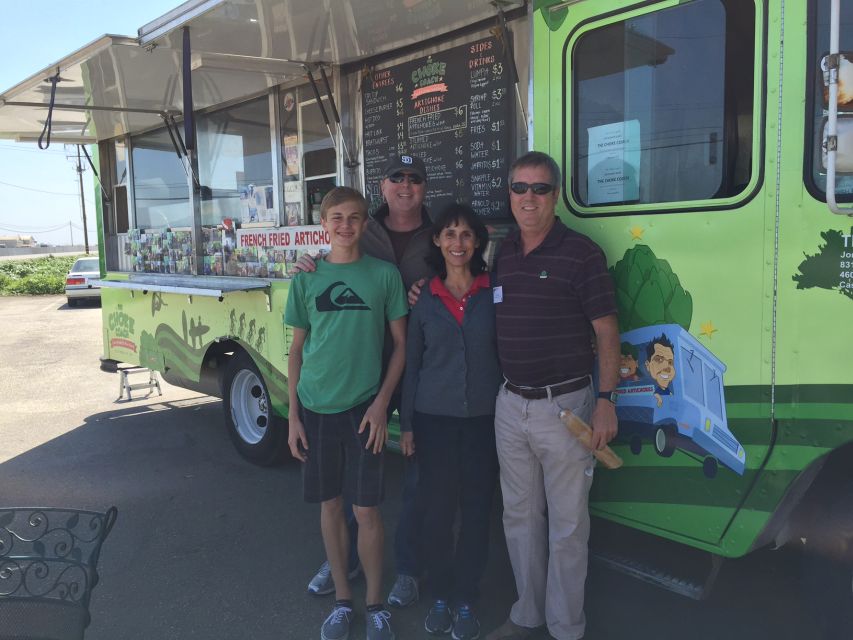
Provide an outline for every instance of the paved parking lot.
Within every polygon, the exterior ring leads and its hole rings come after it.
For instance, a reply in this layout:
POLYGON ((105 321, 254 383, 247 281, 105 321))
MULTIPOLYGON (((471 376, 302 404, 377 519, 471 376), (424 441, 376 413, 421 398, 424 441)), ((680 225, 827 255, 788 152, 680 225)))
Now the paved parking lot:
MULTIPOLYGON (((266 470, 246 463, 233 451, 222 422, 220 400, 163 384, 163 395, 118 402, 118 376, 98 370, 101 347, 100 307, 68 308, 63 296, 0 298, 0 506, 59 506, 102 510, 116 504, 120 517, 100 556, 101 581, 94 593, 88 640, 157 640, 161 639, 258 640, 315 638, 331 600, 306 596, 305 585, 323 557, 317 507, 302 503, 299 466, 294 463, 266 470)), ((588 581, 588 640, 684 638, 705 639, 812 638, 813 628, 796 590, 795 558, 789 554, 765 552, 726 565, 710 601, 696 603, 594 566, 588 581)), ((486 630, 502 622, 515 594, 496 509, 493 542, 481 616, 486 630)), ((427 637, 421 625, 428 605, 424 602, 393 617, 398 640, 427 637)), ((399 496, 392 488, 401 479, 401 459, 393 455, 389 464, 389 496, 384 509, 388 539, 392 536, 399 496)), ((386 580, 394 578, 389 551, 386 580)), ((353 639, 364 637, 359 624, 353 639)), ((355 597, 364 593, 360 582, 355 597)))

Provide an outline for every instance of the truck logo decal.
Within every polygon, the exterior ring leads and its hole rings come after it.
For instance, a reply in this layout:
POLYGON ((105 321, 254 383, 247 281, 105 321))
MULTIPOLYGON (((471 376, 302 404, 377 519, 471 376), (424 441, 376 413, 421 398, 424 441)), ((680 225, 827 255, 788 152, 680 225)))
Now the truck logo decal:
POLYGON ((847 235, 843 231, 829 230, 820 233, 824 243, 818 247, 818 252, 812 255, 805 254, 805 258, 798 267, 798 273, 791 277, 799 289, 819 288, 839 292, 849 298, 853 299, 853 227, 847 235))
POLYGON ((123 338, 111 338, 110 343, 110 348, 123 348, 136 353, 137 349, 136 344, 130 340, 123 338))
POLYGON ((135 320, 123 311, 123 306, 119 304, 114 312, 110 313, 108 319, 108 326, 110 331, 116 336, 123 338, 128 338, 134 334, 134 328, 135 320))

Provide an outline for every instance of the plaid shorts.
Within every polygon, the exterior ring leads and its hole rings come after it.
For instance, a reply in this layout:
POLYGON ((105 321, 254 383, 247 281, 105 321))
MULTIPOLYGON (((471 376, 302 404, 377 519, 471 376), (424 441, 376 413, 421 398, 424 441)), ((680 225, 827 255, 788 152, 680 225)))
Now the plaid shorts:
POLYGON ((305 501, 311 503, 323 502, 342 495, 355 506, 369 507, 378 505, 384 500, 384 449, 378 455, 365 448, 369 435, 369 428, 358 434, 359 426, 373 398, 365 402, 344 412, 332 414, 322 414, 300 407, 301 418, 305 429, 308 445, 307 460, 303 467, 303 493, 305 501))

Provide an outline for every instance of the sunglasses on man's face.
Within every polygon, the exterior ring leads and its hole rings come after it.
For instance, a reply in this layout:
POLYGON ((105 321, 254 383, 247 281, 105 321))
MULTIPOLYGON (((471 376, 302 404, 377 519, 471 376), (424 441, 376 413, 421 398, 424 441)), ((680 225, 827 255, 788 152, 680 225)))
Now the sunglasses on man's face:
POLYGON ((532 184, 524 182, 514 182, 509 186, 513 193, 521 195, 527 193, 528 190, 532 190, 535 195, 545 195, 555 190, 556 186, 546 183, 534 183, 532 184))
POLYGON ((422 177, 418 175, 414 174, 399 173, 395 173, 387 177, 390 183, 399 184, 406 180, 411 184, 418 185, 422 184, 424 181, 422 177))

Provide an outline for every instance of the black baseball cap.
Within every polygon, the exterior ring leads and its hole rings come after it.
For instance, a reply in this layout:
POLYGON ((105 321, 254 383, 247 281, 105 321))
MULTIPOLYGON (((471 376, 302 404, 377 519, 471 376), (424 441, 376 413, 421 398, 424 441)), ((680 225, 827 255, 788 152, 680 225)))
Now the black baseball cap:
POLYGON ((426 169, 422 160, 417 157, 409 155, 399 155, 393 157, 386 167, 383 173, 383 178, 386 178, 396 173, 407 172, 418 176, 425 181, 427 181, 426 169))

